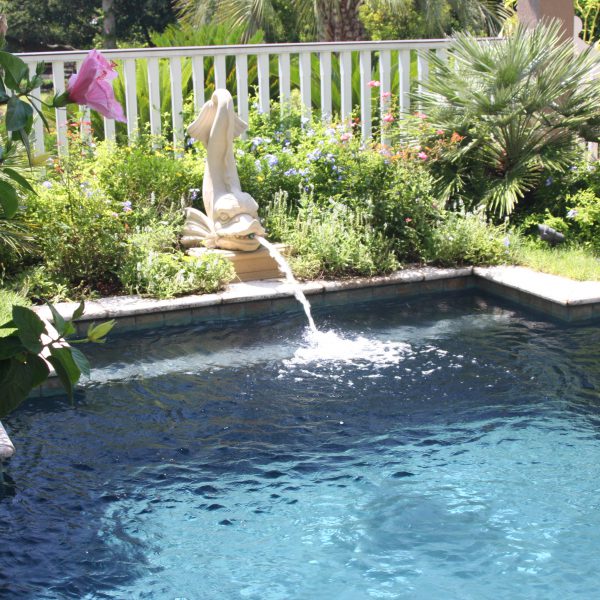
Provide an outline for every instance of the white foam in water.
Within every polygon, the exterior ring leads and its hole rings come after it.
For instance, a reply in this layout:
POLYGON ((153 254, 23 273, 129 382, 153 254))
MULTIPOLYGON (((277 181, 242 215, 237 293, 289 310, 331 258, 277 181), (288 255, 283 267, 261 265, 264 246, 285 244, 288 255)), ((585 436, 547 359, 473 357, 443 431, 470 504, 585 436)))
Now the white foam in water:
POLYGON ((347 338, 331 330, 326 332, 316 331, 308 331, 306 337, 307 345, 299 347, 291 358, 283 361, 284 365, 291 367, 313 364, 334 363, 338 365, 351 365, 357 367, 367 364, 371 367, 384 367, 398 364, 411 349, 410 345, 405 343, 386 341, 360 336, 347 338))

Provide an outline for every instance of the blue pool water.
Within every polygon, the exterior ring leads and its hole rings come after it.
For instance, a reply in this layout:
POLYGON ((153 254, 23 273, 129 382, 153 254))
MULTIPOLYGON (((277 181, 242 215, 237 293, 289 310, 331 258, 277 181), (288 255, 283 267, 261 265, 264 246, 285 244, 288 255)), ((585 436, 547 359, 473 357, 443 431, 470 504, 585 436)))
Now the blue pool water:
POLYGON ((63 398, 28 402, 5 421, 18 450, 7 470, 7 482, 0 493, 0 599, 254 599, 258 600, 471 599, 588 599, 597 597, 600 581, 600 328, 589 326, 565 327, 474 294, 396 303, 374 303, 316 313, 317 324, 328 333, 315 350, 306 342, 302 314, 282 315, 259 321, 121 337, 93 352, 96 383, 79 392, 73 407, 63 398))

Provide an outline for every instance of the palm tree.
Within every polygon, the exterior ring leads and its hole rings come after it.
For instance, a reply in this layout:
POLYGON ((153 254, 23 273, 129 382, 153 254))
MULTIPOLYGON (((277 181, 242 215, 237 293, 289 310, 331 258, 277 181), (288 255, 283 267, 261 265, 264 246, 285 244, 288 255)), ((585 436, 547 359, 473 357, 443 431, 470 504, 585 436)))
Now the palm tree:
POLYGON ((437 144, 438 155, 430 163, 438 177, 440 195, 449 200, 461 200, 469 206, 485 205, 490 212, 500 216, 510 214, 521 199, 552 173, 564 171, 576 160, 581 151, 580 141, 598 141, 600 133, 600 83, 589 75, 600 67, 600 60, 592 49, 576 55, 571 41, 561 40, 561 24, 554 22, 529 30, 519 24, 509 36, 500 40, 483 41, 466 34, 458 35, 450 49, 451 61, 445 62, 432 56, 430 77, 422 92, 415 97, 434 129, 447 132, 446 143, 437 144))
MULTIPOLYGON (((244 26, 244 41, 258 29, 270 30, 284 8, 293 11, 300 30, 311 32, 321 41, 365 40, 365 31, 358 13, 367 0, 175 0, 175 5, 183 22, 196 26, 207 23, 214 20, 244 26)), ((475 23, 479 29, 485 29, 491 32, 496 32, 502 11, 502 0, 413 0, 416 9, 424 15, 429 31, 435 35, 443 35, 444 13, 451 10, 460 26, 471 26, 475 23)), ((406 6, 406 0, 384 0, 390 11, 398 10, 406 6)))

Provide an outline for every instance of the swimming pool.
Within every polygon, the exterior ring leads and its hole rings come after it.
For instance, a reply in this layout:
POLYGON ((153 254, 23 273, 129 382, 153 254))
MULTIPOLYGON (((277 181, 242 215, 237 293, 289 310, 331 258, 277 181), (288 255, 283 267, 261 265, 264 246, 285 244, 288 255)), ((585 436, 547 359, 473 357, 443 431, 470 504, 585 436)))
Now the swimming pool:
POLYGON ((397 302, 374 303, 317 311, 317 326, 331 333, 315 352, 304 338, 305 323, 300 312, 252 321, 123 336, 94 351, 95 383, 78 393, 74 407, 62 398, 27 402, 5 422, 17 447, 0 500, 0 597, 33 599, 94 598, 211 599, 393 599, 592 598, 600 586, 600 329, 596 326, 563 326, 475 293, 397 302))

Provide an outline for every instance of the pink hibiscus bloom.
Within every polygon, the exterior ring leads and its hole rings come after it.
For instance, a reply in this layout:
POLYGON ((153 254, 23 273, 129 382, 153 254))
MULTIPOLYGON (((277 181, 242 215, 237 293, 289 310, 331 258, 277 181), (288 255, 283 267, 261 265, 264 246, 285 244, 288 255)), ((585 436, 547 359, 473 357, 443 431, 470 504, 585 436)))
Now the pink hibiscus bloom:
POLYGON ((84 60, 78 72, 71 75, 67 84, 67 92, 69 101, 82 105, 86 105, 100 113, 105 117, 124 122, 126 121, 121 105, 116 101, 113 89, 109 81, 117 77, 117 73, 114 68, 114 64, 108 61, 96 50, 92 50, 84 60))
POLYGON ((417 157, 422 160, 426 160, 428 159, 428 155, 424 152, 422 151, 417 154, 417 157))

